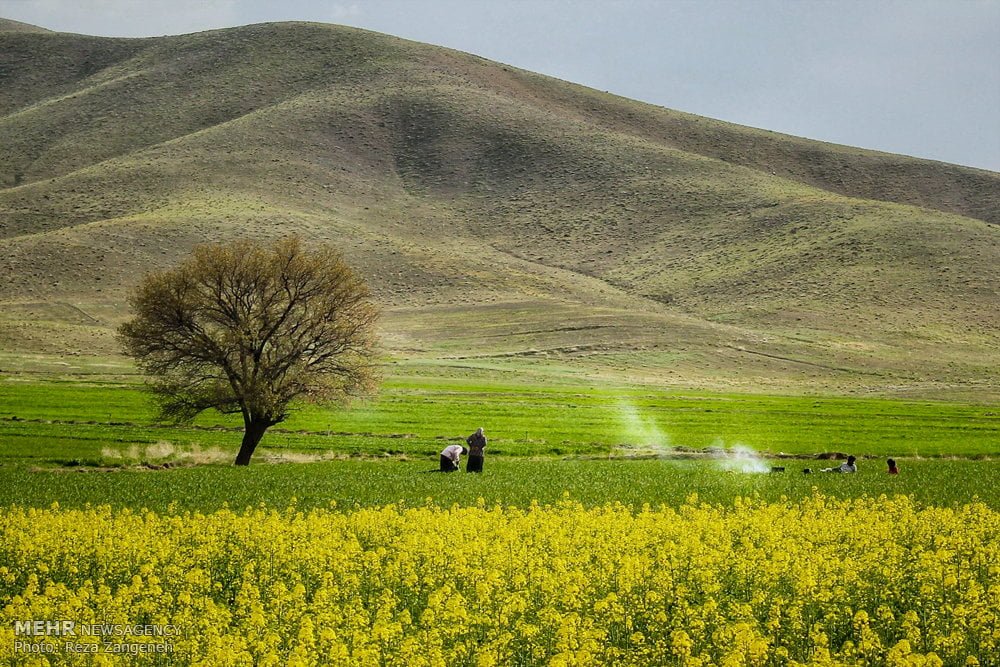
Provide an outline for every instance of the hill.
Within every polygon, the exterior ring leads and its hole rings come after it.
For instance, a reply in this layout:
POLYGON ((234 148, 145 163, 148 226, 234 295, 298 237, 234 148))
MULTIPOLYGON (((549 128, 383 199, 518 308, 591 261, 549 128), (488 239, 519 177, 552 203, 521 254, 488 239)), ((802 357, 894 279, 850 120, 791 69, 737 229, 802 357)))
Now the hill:
POLYGON ((20 32, 43 33, 50 33, 51 31, 41 27, 0 17, 0 32, 20 32))
POLYGON ((114 356, 113 326, 125 317, 124 293, 143 271, 173 264, 197 243, 241 236, 275 237, 292 232, 336 243, 372 283, 384 307, 388 353, 412 367, 418 363, 698 386, 936 392, 957 390, 995 396, 999 361, 1000 173, 817 142, 729 124, 609 95, 465 54, 356 29, 318 24, 267 24, 173 37, 126 40, 54 33, 0 32, 0 303, 0 348, 9 367, 38 355, 114 356))

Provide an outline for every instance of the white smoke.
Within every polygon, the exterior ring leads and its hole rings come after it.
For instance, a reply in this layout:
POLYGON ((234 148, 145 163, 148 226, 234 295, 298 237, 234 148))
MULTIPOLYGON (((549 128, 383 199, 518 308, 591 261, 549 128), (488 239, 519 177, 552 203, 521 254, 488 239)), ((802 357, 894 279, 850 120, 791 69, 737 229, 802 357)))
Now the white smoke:
POLYGON ((727 448, 722 440, 717 440, 714 448, 717 453, 717 463, 722 470, 743 473, 765 473, 770 471, 770 467, 759 455, 755 450, 741 443, 737 443, 727 448))
POLYGON ((629 445, 648 452, 663 456, 671 453, 671 438, 662 431, 657 423, 653 418, 641 414, 635 405, 629 401, 619 400, 617 407, 617 411, 625 442, 629 445))
MULTIPOLYGON (((630 450, 634 454, 642 453, 664 457, 676 455, 670 436, 661 429, 655 419, 640 412, 636 405, 629 401, 619 400, 617 404, 617 414, 624 438, 624 443, 621 448, 630 450)), ((739 442, 729 446, 721 439, 716 439, 712 446, 706 452, 721 470, 742 473, 770 473, 771 467, 753 448, 739 442)))

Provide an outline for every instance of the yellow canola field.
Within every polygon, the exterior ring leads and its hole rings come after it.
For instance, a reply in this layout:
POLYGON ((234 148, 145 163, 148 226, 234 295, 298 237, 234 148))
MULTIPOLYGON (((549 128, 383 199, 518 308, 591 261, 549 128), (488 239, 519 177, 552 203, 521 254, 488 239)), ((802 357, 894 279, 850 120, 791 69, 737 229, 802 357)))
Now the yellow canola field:
POLYGON ((568 500, 546 507, 435 506, 300 510, 249 509, 239 514, 226 509, 208 514, 140 512, 99 507, 85 510, 8 508, 0 513, 0 660, 3 664, 324 665, 997 665, 1000 654, 1000 513, 978 502, 958 508, 921 507, 907 497, 833 500, 817 494, 802 501, 771 503, 741 499, 728 506, 703 505, 693 496, 680 508, 585 507, 568 500), (161 628, 174 628, 175 634, 103 637, 82 635, 24 635, 28 620, 161 628), (161 652, 117 653, 116 644, 159 644, 161 652), (79 653, 95 645, 97 654, 79 653))

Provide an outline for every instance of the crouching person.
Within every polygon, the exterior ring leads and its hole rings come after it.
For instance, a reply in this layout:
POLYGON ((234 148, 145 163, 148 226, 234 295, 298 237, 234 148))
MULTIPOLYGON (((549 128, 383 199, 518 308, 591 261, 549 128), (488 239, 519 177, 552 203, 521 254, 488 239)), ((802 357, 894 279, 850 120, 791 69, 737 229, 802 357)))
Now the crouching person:
POLYGON ((460 456, 468 451, 462 445, 450 445, 443 450, 440 455, 440 472, 450 472, 459 471, 460 456))

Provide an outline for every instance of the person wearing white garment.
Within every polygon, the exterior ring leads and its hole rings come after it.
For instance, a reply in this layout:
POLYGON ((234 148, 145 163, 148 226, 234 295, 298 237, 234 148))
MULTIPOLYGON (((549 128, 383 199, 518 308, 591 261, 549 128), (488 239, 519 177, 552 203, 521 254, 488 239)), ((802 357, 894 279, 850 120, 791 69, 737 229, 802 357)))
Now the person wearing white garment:
POLYGON ((825 468, 820 471, 822 472, 847 473, 857 473, 856 458, 854 455, 848 457, 846 462, 835 468, 825 468))
POLYGON ((467 450, 462 445, 449 445, 440 453, 440 472, 453 472, 459 470, 459 464, 461 455, 466 453, 467 450))

